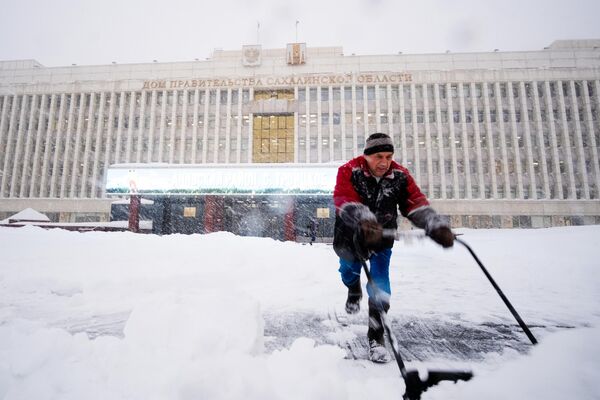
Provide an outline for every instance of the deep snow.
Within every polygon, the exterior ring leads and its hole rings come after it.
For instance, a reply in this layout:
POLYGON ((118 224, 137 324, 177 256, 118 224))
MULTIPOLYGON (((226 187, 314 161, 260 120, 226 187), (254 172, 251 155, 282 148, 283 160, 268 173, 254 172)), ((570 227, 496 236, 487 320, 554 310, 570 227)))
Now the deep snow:
MULTIPOLYGON (((274 339, 265 334, 265 317, 287 319, 299 313, 321 315, 345 300, 345 290, 338 279, 337 260, 330 246, 321 243, 314 246, 227 234, 153 236, 128 233, 74 232, 27 227, 0 229, 0 398, 21 399, 398 399, 405 390, 395 364, 374 365, 367 361, 345 359, 346 351, 338 346, 321 344, 300 334, 291 345, 269 350, 274 339)), ((536 230, 460 230, 541 343, 533 349, 527 345, 527 337, 518 333, 523 348, 483 353, 478 359, 467 360, 431 354, 421 361, 411 360, 407 365, 424 372, 427 367, 471 368, 477 376, 469 383, 445 383, 429 390, 423 399, 600 399, 600 280, 598 256, 600 225, 536 230)), ((391 266, 392 292, 390 318, 447 322, 460 326, 515 325, 512 317, 464 247, 444 250, 428 240, 395 243, 391 266)))

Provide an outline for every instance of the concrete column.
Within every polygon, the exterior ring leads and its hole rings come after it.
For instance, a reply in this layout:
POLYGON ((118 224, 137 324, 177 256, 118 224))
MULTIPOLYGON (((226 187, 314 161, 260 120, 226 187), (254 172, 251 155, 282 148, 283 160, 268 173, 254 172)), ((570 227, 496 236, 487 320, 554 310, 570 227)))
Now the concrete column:
POLYGON ((328 86, 329 93, 329 97, 328 95, 329 103, 329 131, 329 162, 334 161, 334 152, 335 148, 334 143, 334 137, 333 114, 333 91, 332 86, 328 86))
POLYGON ((488 148, 488 158, 489 170, 491 185, 491 199, 498 199, 496 167, 496 160, 494 144, 494 135, 491 122, 490 104, 489 97, 490 95, 487 81, 483 83, 484 110, 486 129, 486 136, 488 148))
POLYGON ((460 112, 460 122, 461 126, 463 158, 463 163, 465 179, 465 198, 470 199, 472 198, 471 176, 470 161, 469 147, 467 127, 466 120, 466 114, 464 94, 464 87, 463 83, 458 83, 458 92, 460 112))
POLYGON ((521 102, 520 106, 521 108, 521 119, 524 130, 523 134, 524 134, 525 147, 527 162, 527 169, 529 177, 529 198, 533 199, 537 199, 537 189, 536 176, 533 163, 533 156, 531 135, 529 123, 529 116, 527 104, 527 97, 525 89, 525 85, 523 81, 519 82, 519 90, 521 102))
MULTIPOLYGON (((236 133, 237 142, 236 157, 236 163, 241 163, 242 126, 243 124, 242 101, 242 96, 243 96, 241 88, 237 89, 238 91, 237 115, 238 116, 237 120, 236 133)), ((296 162, 296 156, 293 161, 296 162)), ((296 147, 294 147, 295 151, 296 153, 296 147)), ((297 114, 297 112, 294 113, 297 114)))
MULTIPOLYGON (((16 134, 16 142, 15 147, 12 153, 13 155, 11 182, 9 189, 9 197, 15 197, 17 193, 16 187, 18 174, 22 171, 19 167, 19 163, 21 156, 22 139, 25 133, 25 116, 28 109, 27 104, 28 98, 30 97, 24 94, 21 98, 21 105, 19 113, 19 123, 17 128, 15 128, 16 134)), ((11 145, 10 141, 5 149, 10 149, 11 145)))
POLYGON ((310 164, 310 87, 306 85, 305 90, 306 96, 305 100, 306 100, 305 106, 306 116, 306 122, 305 143, 306 143, 305 150, 305 162, 310 164))
MULTIPOLYGON (((167 144, 168 152, 168 162, 172 165, 175 161, 175 153, 176 141, 177 119, 177 113, 178 97, 179 93, 176 89, 172 93, 172 103, 170 113, 171 111, 171 125, 165 128, 169 130, 169 139, 167 144)), ((219 99, 217 94, 217 103, 219 99)))
POLYGON ((352 86, 352 116, 353 138, 353 149, 351 157, 354 157, 358 152, 357 126, 356 119, 356 86, 354 83, 352 86))
POLYGON ((388 132, 395 146, 398 146, 397 136, 394 131, 393 126, 393 114, 392 93, 391 86, 389 83, 386 87, 387 93, 387 108, 388 128, 388 132))
POLYGON ((540 159, 540 166, 544 192, 544 199, 550 199, 550 179, 548 171, 546 156, 546 149, 544 137, 545 132, 543 128, 540 103, 538 91, 538 83, 534 81, 535 87, 533 91, 534 109, 535 118, 538 141, 538 147, 540 159))
POLYGON ((572 199, 576 199, 576 186, 574 172, 573 168, 574 164, 571 151, 571 146, 569 134, 568 124, 566 116, 566 108, 563 90, 563 82, 558 80, 557 85, 559 96, 559 111, 561 119, 563 142, 562 140, 564 154, 566 159, 564 161, 566 165, 568 181, 568 194, 567 198, 572 199))
MULTIPOLYGON (((206 89, 205 92, 204 117, 203 115, 203 134, 202 159, 202 163, 208 163, 208 140, 209 110, 210 94, 209 89, 206 89)), ((251 151, 251 148, 248 149, 251 151)), ((252 131, 249 132, 252 133, 252 131)))
POLYGON ((81 179, 80 193, 79 197, 83 198, 86 197, 90 197, 91 190, 89 190, 88 186, 90 182, 88 178, 88 173, 90 157, 92 136, 92 130, 94 119, 94 112, 96 93, 91 93, 89 106, 88 113, 88 124, 85 137, 85 145, 83 155, 83 167, 81 179))
POLYGON ((545 81, 545 90, 546 106, 548 117, 548 122, 550 129, 550 135, 552 150, 552 158, 554 170, 554 176, 556 188, 556 199, 563 199, 564 197, 562 183, 562 176, 560 170, 559 158, 556 128, 555 126, 552 100, 551 95, 550 85, 549 81, 545 81))
MULTIPOLYGON (((24 160, 22 170, 19 194, 19 198, 29 197, 26 183, 31 180, 31 176, 29 172, 29 167, 31 163, 31 150, 34 132, 35 116, 40 113, 37 106, 39 95, 32 95, 26 138, 26 141, 23 159, 24 160)), ((73 103, 71 100, 71 107, 69 115, 69 125, 70 127, 73 103)), ((67 144, 71 141, 68 137, 67 144)), ((66 173, 66 168, 64 170, 66 173)))
POLYGON ((364 135, 364 139, 362 143, 357 143, 357 147, 356 154, 362 154, 363 152, 366 139, 370 134, 369 130, 368 115, 368 99, 367 86, 362 84, 361 89, 363 93, 363 119, 364 135))
POLYGON ((16 180, 15 176, 17 172, 16 167, 19 155, 18 156, 19 143, 21 136, 21 132, 25 115, 27 95, 21 95, 21 107, 18 113, 19 115, 19 125, 17 129, 17 114, 18 96, 13 96, 13 102, 11 110, 10 123, 8 126, 8 137, 6 141, 4 164, 2 171, 3 176, 2 183, 0 186, 0 198, 4 197, 7 192, 9 197, 15 197, 15 191, 14 189, 16 180), (17 135, 17 143, 13 149, 13 135, 17 135), (8 169, 11 168, 10 187, 8 181, 8 169))
POLYGON ((61 152, 61 148, 62 144, 61 142, 63 129, 64 129, 64 118, 66 98, 66 94, 62 93, 60 98, 61 98, 59 110, 58 115, 58 122, 56 131, 55 136, 55 142, 53 158, 49 192, 49 197, 53 198, 56 197, 56 186, 58 177, 59 169, 59 156, 61 152))
POLYGON ((483 169, 483 160, 481 144, 481 137, 479 121, 479 113, 477 101, 477 92, 475 82, 470 84, 471 99, 472 103, 471 105, 473 117, 474 134, 476 158, 477 168, 478 174, 478 178, 479 194, 475 193, 475 197, 483 199, 485 198, 485 183, 483 169))
MULTIPOLYGON (((49 177, 48 171, 50 154, 51 152, 52 132, 54 128, 54 116, 56 105, 56 100, 59 95, 51 95, 50 108, 48 115, 48 125, 46 131, 46 137, 44 143, 44 153, 41 174, 39 193, 39 197, 47 197, 47 181, 49 177)), ((13 116, 16 105, 16 96, 13 105, 13 116)), ((2 194, 0 190, 0 198, 2 194)), ((6 170, 6 163, 4 170, 6 170)), ((12 122, 10 126, 13 126, 12 122)))
POLYGON ((224 162, 229 164, 230 160, 230 141, 231 119, 231 88, 228 88, 227 91, 226 115, 225 134, 225 146, 224 150, 225 154, 224 162))
POLYGON ((438 137, 438 155, 439 159, 438 161, 439 165, 440 187, 440 199, 446 199, 446 188, 445 163, 444 145, 443 136, 443 130, 441 118, 441 107, 439 95, 439 84, 435 82, 434 87, 435 110, 436 116, 436 122, 438 137))
MULTIPOLYGON (((8 118, 8 110, 9 96, 5 95, 3 99, 1 115, 0 116, 0 146, 2 145, 8 118)), ((0 165, 4 166, 4 162, 3 158, 6 156, 6 152, 0 152, 0 165)), ((0 180, 3 181, 7 178, 4 174, 4 168, 1 176, 0 174, 0 180)))
MULTIPOLYGON (((250 113, 249 116, 249 136, 248 134, 249 140, 247 152, 247 159, 250 164, 253 160, 252 158, 253 142, 253 113, 250 113)), ((252 99, 254 98, 254 88, 250 87, 252 88, 249 88, 249 98, 252 99)))
POLYGON ((340 90, 340 110, 341 116, 340 114, 341 134, 341 145, 342 149, 341 154, 342 160, 346 160, 348 157, 346 153, 346 125, 345 104, 346 100, 345 99, 345 87, 341 85, 340 90))
MULTIPOLYGON (((74 122, 74 112, 75 106, 77 99, 77 93, 71 93, 70 98, 70 102, 67 119, 67 123, 64 154, 62 162, 62 170, 60 182, 58 198, 64 198, 66 193, 66 180, 68 172, 70 156, 71 156, 73 126, 74 122)), ((33 118, 33 112, 30 118, 30 123, 33 118)), ((30 155, 26 154, 26 158, 30 155)))
POLYGON ((146 127, 145 124, 145 120, 147 96, 148 95, 147 91, 142 91, 140 101, 140 108, 138 130, 137 141, 135 163, 142 163, 142 152, 144 141, 145 131, 146 127))
MULTIPOLYGON (((299 115, 298 111, 294 111, 294 163, 298 163, 299 145, 299 115)), ((299 109, 299 90, 298 86, 294 86, 294 100, 295 98, 298 105, 297 110, 299 109)))
POLYGON ((44 121, 43 114, 46 107, 48 96, 46 95, 41 95, 41 101, 38 113, 39 114, 38 118, 35 145, 35 149, 33 155, 33 163, 31 172, 31 176, 29 188, 29 193, 28 197, 33 198, 39 194, 39 190, 36 191, 36 186, 38 174, 40 155, 42 147, 42 138, 44 125, 44 121))
MULTIPOLYGON (((77 122, 77 137, 75 141, 75 152, 73 156, 73 164, 71 167, 71 182, 69 190, 69 197, 74 198, 77 191, 77 174, 81 168, 79 159, 83 155, 83 162, 85 167, 81 175, 81 185, 85 184, 89 162, 92 144, 92 131, 94 124, 94 108, 96 104, 96 93, 90 93, 90 102, 87 104, 88 108, 87 119, 88 123, 83 146, 83 154, 81 150, 81 138, 83 135, 83 121, 85 113, 85 95, 81 100, 79 112, 79 119, 77 122)), ((101 115, 98 115, 98 124, 100 124, 101 115)), ((94 152, 95 153, 100 152, 97 147, 94 152)))
POLYGON ((182 112, 181 121, 182 121, 180 129, 180 143, 178 157, 177 161, 179 164, 183 164, 187 161, 185 159, 186 153, 186 146, 187 138, 186 140, 187 126, 187 121, 188 101, 189 93, 186 88, 183 92, 182 112))
MULTIPOLYGON (((588 92, 588 83, 584 82, 585 87, 583 91, 584 95, 584 102, 586 110, 586 118, 588 137, 588 147, 590 151, 594 174, 594 183, 596 190, 596 199, 600 194, 600 170, 598 152, 598 144, 595 138, 595 130, 591 108, 591 102, 590 95, 588 92)), ((600 104, 600 81, 594 81, 595 88, 595 92, 597 96, 596 104, 600 104)))
POLYGON ((504 110, 502 102, 502 97, 499 82, 495 82, 496 105, 497 121, 499 127, 500 135, 500 142, 502 158, 504 181, 504 190, 506 199, 511 199, 511 195, 510 180, 508 164, 508 157, 504 121, 504 110))
POLYGON ((454 122, 454 115, 453 100, 451 84, 447 83, 448 116, 449 118, 450 143, 452 163, 453 185, 453 199, 459 199, 459 178, 457 160, 456 141, 455 137, 454 122))
MULTIPOLYGON (((575 123, 575 142, 579 168, 579 173, 583 187, 583 192, 581 197, 584 199, 590 199, 589 184, 586 166, 586 158, 583 146, 583 137, 581 129, 581 124, 579 118, 579 108, 576 95, 574 81, 569 81, 572 116, 575 123)), ((586 91, 583 87, 581 91, 586 91)))
POLYGON ((413 139, 413 155, 414 165, 412 169, 415 179, 419 185, 421 182, 420 156, 419 149, 419 127, 417 119, 416 89, 416 85, 412 83, 410 84, 411 98, 412 129, 413 139))
MULTIPOLYGON (((192 146, 191 159, 191 163, 197 163, 197 155, 198 133, 198 125, 199 117, 198 119, 199 114, 198 110, 199 104, 199 90, 195 88, 194 93, 193 113, 192 128, 192 146)), ((241 92, 239 99, 241 105, 242 98, 241 100, 241 92)))
POLYGON ((153 91, 151 95, 149 130, 148 133, 148 145, 146 158, 145 162, 149 163, 153 161, 154 139, 156 132, 156 110, 157 92, 153 91))
POLYGON ((376 119, 375 117, 376 123, 376 132, 381 132, 381 128, 380 115, 381 113, 380 100, 379 85, 375 84, 375 109, 376 119))
MULTIPOLYGON (((92 170, 92 197, 104 197, 105 193, 105 185, 97 185, 95 189, 94 188, 99 176, 104 176, 103 171, 100 171, 100 158, 102 151, 102 134, 104 130, 104 109, 106 101, 106 93, 101 91, 98 110, 98 123, 96 130, 94 160, 92 170)), ((109 165, 104 165, 102 170, 107 171, 109 165)), ((104 178, 102 181, 105 182, 104 178)))
POLYGON ((133 132, 133 127, 135 123, 135 113, 137 98, 136 92, 131 90, 129 97, 130 101, 129 106, 128 122, 127 131, 126 146, 124 162, 129 164, 133 158, 132 152, 133 132))
MULTIPOLYGON (((114 127, 114 117, 116 106, 116 101, 117 97, 116 92, 110 92, 110 100, 108 120, 108 124, 105 139, 104 167, 105 172, 111 163, 110 160, 111 159, 112 145, 111 146, 114 127)), ((150 149, 150 155, 151 157, 151 147, 150 149)), ((152 159, 150 157, 149 162, 152 159)))
POLYGON ((510 121, 511 125, 512 141, 514 153, 514 163, 516 171, 517 185, 517 199, 524 199, 523 186, 523 175, 518 138, 518 128, 516 122, 516 109, 514 99, 513 82, 507 82, 507 93, 509 104, 510 121))
POLYGON ((401 151, 402 158, 401 159, 401 164, 406 167, 408 159, 407 150, 407 144, 405 122, 405 112, 404 99, 403 92, 404 94, 403 84, 399 84, 399 105, 400 127, 401 151))
POLYGON ((423 100, 424 104, 423 111, 424 115, 425 133, 425 142, 427 169, 428 195, 429 197, 433 197, 434 188, 433 175, 433 160, 432 153, 431 136, 429 122, 429 108, 428 89, 426 84, 422 84, 423 92, 423 100))
POLYGON ((322 110, 321 91, 321 87, 317 87, 317 163, 323 163, 322 152, 322 110))
POLYGON ((119 96, 118 124, 117 125, 117 136, 115 146, 114 163, 120 163, 122 159, 121 150, 122 145, 123 125, 126 96, 126 92, 122 91, 119 96))
POLYGON ((160 114, 159 137, 159 147, 158 151, 157 162, 163 162, 163 158, 164 150, 166 117, 168 98, 168 92, 163 90, 162 95, 162 101, 160 114))

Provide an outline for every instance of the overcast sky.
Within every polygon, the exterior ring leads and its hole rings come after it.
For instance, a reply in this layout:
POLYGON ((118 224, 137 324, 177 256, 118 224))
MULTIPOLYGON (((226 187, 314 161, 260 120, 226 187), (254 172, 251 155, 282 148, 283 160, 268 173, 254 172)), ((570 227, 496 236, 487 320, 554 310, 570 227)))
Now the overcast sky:
POLYGON ((2 0, 0 10, 0 60, 35 59, 47 66, 80 65, 161 61, 182 61, 208 58, 214 49, 237 50, 244 44, 257 44, 257 26, 259 22, 258 42, 265 48, 283 48, 287 43, 296 41, 296 23, 298 19, 298 40, 310 46, 342 46, 345 54, 433 53, 446 51, 463 52, 502 50, 539 50, 557 39, 600 38, 600 0, 506 0, 491 3, 485 0, 416 0, 412 1, 388 0, 307 0, 288 2, 281 0, 93 0, 2 0))

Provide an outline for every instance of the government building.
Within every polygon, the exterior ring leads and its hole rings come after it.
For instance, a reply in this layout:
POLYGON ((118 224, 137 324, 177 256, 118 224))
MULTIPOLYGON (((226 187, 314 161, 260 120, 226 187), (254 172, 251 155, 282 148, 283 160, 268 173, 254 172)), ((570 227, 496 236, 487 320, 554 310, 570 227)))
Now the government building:
POLYGON ((153 217, 158 233, 226 231, 295 240, 304 236, 311 221, 317 221, 320 237, 330 238, 335 211, 331 199, 337 166, 362 152, 365 140, 373 132, 388 132, 396 146, 395 159, 409 169, 436 209, 449 218, 453 227, 494 228, 529 228, 600 223, 600 40, 558 40, 541 50, 510 52, 366 55, 345 54, 341 47, 312 48, 303 43, 292 43, 281 49, 264 49, 259 45, 247 45, 236 51, 217 50, 206 60, 89 66, 46 67, 33 60, 0 61, 0 220, 30 206, 56 222, 107 221, 120 212, 114 202, 135 192, 148 199, 148 208, 159 208, 160 217, 153 217))

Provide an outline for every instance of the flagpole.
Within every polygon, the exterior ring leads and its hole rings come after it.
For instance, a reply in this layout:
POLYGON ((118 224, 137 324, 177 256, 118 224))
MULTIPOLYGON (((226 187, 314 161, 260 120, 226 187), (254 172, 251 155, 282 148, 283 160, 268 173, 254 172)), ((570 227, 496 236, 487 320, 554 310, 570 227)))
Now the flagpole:
POLYGON ((260 44, 259 37, 260 22, 258 20, 257 22, 257 39, 256 43, 259 44, 260 44))
POLYGON ((299 20, 296 20, 295 29, 296 27, 296 33, 295 42, 298 43, 298 28, 299 20))

